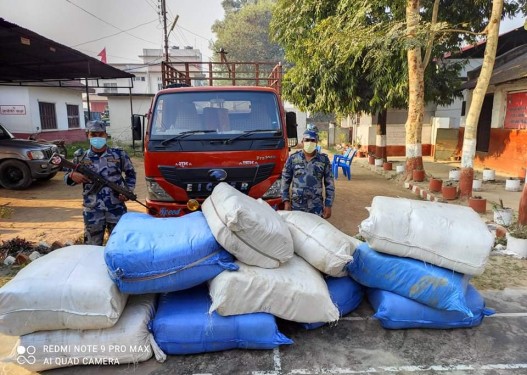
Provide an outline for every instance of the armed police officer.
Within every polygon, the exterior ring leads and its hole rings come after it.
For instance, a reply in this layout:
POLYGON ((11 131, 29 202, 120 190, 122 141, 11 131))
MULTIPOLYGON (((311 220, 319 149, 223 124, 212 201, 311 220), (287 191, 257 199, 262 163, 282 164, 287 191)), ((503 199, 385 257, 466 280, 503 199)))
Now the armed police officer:
MULTIPOLYGON (((108 187, 95 184, 87 177, 73 169, 65 174, 65 182, 71 186, 83 183, 83 215, 85 228, 84 233, 84 244, 102 245, 105 231, 111 232, 119 220, 127 211, 125 203, 128 199, 124 195, 116 193, 108 187)), ((125 151, 117 148, 110 148, 107 144, 106 124, 101 121, 89 121, 86 125, 87 134, 90 142, 90 149, 75 157, 74 164, 82 164, 109 181, 120 185, 131 191, 135 188, 136 180, 136 173, 129 157, 125 151)))
POLYGON ((335 195, 334 180, 331 164, 327 155, 317 151, 318 135, 317 128, 309 125, 307 130, 303 133, 303 150, 300 150, 290 155, 282 172, 281 189, 281 196, 285 210, 298 210, 312 213, 327 219, 331 216, 331 209, 335 195))

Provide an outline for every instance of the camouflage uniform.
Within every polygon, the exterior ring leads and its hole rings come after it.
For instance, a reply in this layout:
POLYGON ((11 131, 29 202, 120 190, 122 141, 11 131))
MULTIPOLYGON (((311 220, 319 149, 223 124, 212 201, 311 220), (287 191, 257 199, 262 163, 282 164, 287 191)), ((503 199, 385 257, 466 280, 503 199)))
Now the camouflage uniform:
MULTIPOLYGON (((102 245, 106 228, 110 234, 122 215, 127 212, 126 205, 118 199, 119 194, 108 187, 104 187, 96 192, 92 183, 83 184, 83 214, 85 226, 85 243, 93 245, 102 245)), ((117 148, 108 148, 100 155, 90 149, 81 156, 74 158, 73 162, 76 164, 80 163, 94 171, 107 180, 116 183, 133 191, 136 183, 136 174, 130 158, 125 151, 117 148), (121 177, 123 172, 126 178, 121 177)), ((72 186, 77 184, 70 177, 71 171, 65 174, 65 180, 67 184, 72 186)))
POLYGON ((301 150, 290 155, 282 172, 281 189, 281 195, 282 201, 290 201, 292 206, 292 210, 298 210, 313 213, 321 216, 323 212, 323 208, 332 206, 335 192, 333 175, 330 161, 327 155, 322 153, 317 152, 310 161, 307 161, 303 151, 301 150), (325 201, 323 194, 324 186, 325 188, 325 201))

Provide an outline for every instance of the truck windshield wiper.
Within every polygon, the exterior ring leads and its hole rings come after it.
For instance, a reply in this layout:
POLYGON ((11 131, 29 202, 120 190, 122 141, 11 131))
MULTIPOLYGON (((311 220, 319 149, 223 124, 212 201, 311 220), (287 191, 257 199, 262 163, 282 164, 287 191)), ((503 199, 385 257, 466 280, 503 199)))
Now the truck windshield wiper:
POLYGON ((275 135, 280 132, 279 130, 267 129, 253 129, 255 130, 251 130, 245 131, 241 134, 231 138, 221 141, 212 141, 209 143, 213 144, 215 143, 230 144, 235 140, 248 136, 255 133, 264 132, 275 132, 275 135))
POLYGON ((189 131, 185 131, 178 134, 174 136, 164 140, 160 143, 163 146, 172 141, 180 139, 193 134, 204 133, 209 133, 216 132, 216 130, 193 130, 189 131))

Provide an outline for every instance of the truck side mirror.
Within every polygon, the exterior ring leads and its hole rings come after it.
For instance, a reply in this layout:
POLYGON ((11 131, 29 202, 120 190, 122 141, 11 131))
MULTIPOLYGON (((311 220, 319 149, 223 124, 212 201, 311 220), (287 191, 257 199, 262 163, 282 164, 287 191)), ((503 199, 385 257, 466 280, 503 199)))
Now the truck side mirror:
POLYGON ((296 113, 294 112, 286 112, 286 128, 288 140, 288 143, 289 147, 294 147, 298 144, 297 129, 296 113))
POLYGON ((135 140, 141 140, 142 138, 142 126, 141 117, 138 115, 132 115, 132 139, 135 140))

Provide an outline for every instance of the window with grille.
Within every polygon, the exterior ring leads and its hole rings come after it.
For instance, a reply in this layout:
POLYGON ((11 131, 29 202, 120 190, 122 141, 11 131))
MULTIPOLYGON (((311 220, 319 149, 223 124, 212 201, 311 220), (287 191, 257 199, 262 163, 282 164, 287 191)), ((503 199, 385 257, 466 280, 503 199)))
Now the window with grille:
POLYGON ((57 129, 57 120, 56 115, 55 104, 53 103, 39 102, 40 121, 42 130, 57 129))
POLYGON ((118 92, 117 87, 117 83, 105 83, 103 84, 104 88, 103 93, 109 94, 108 93, 112 94, 116 94, 118 92))
POLYGON ((80 126, 79 110, 78 105, 66 105, 67 109, 68 127, 69 129, 74 128, 79 128, 80 126))

